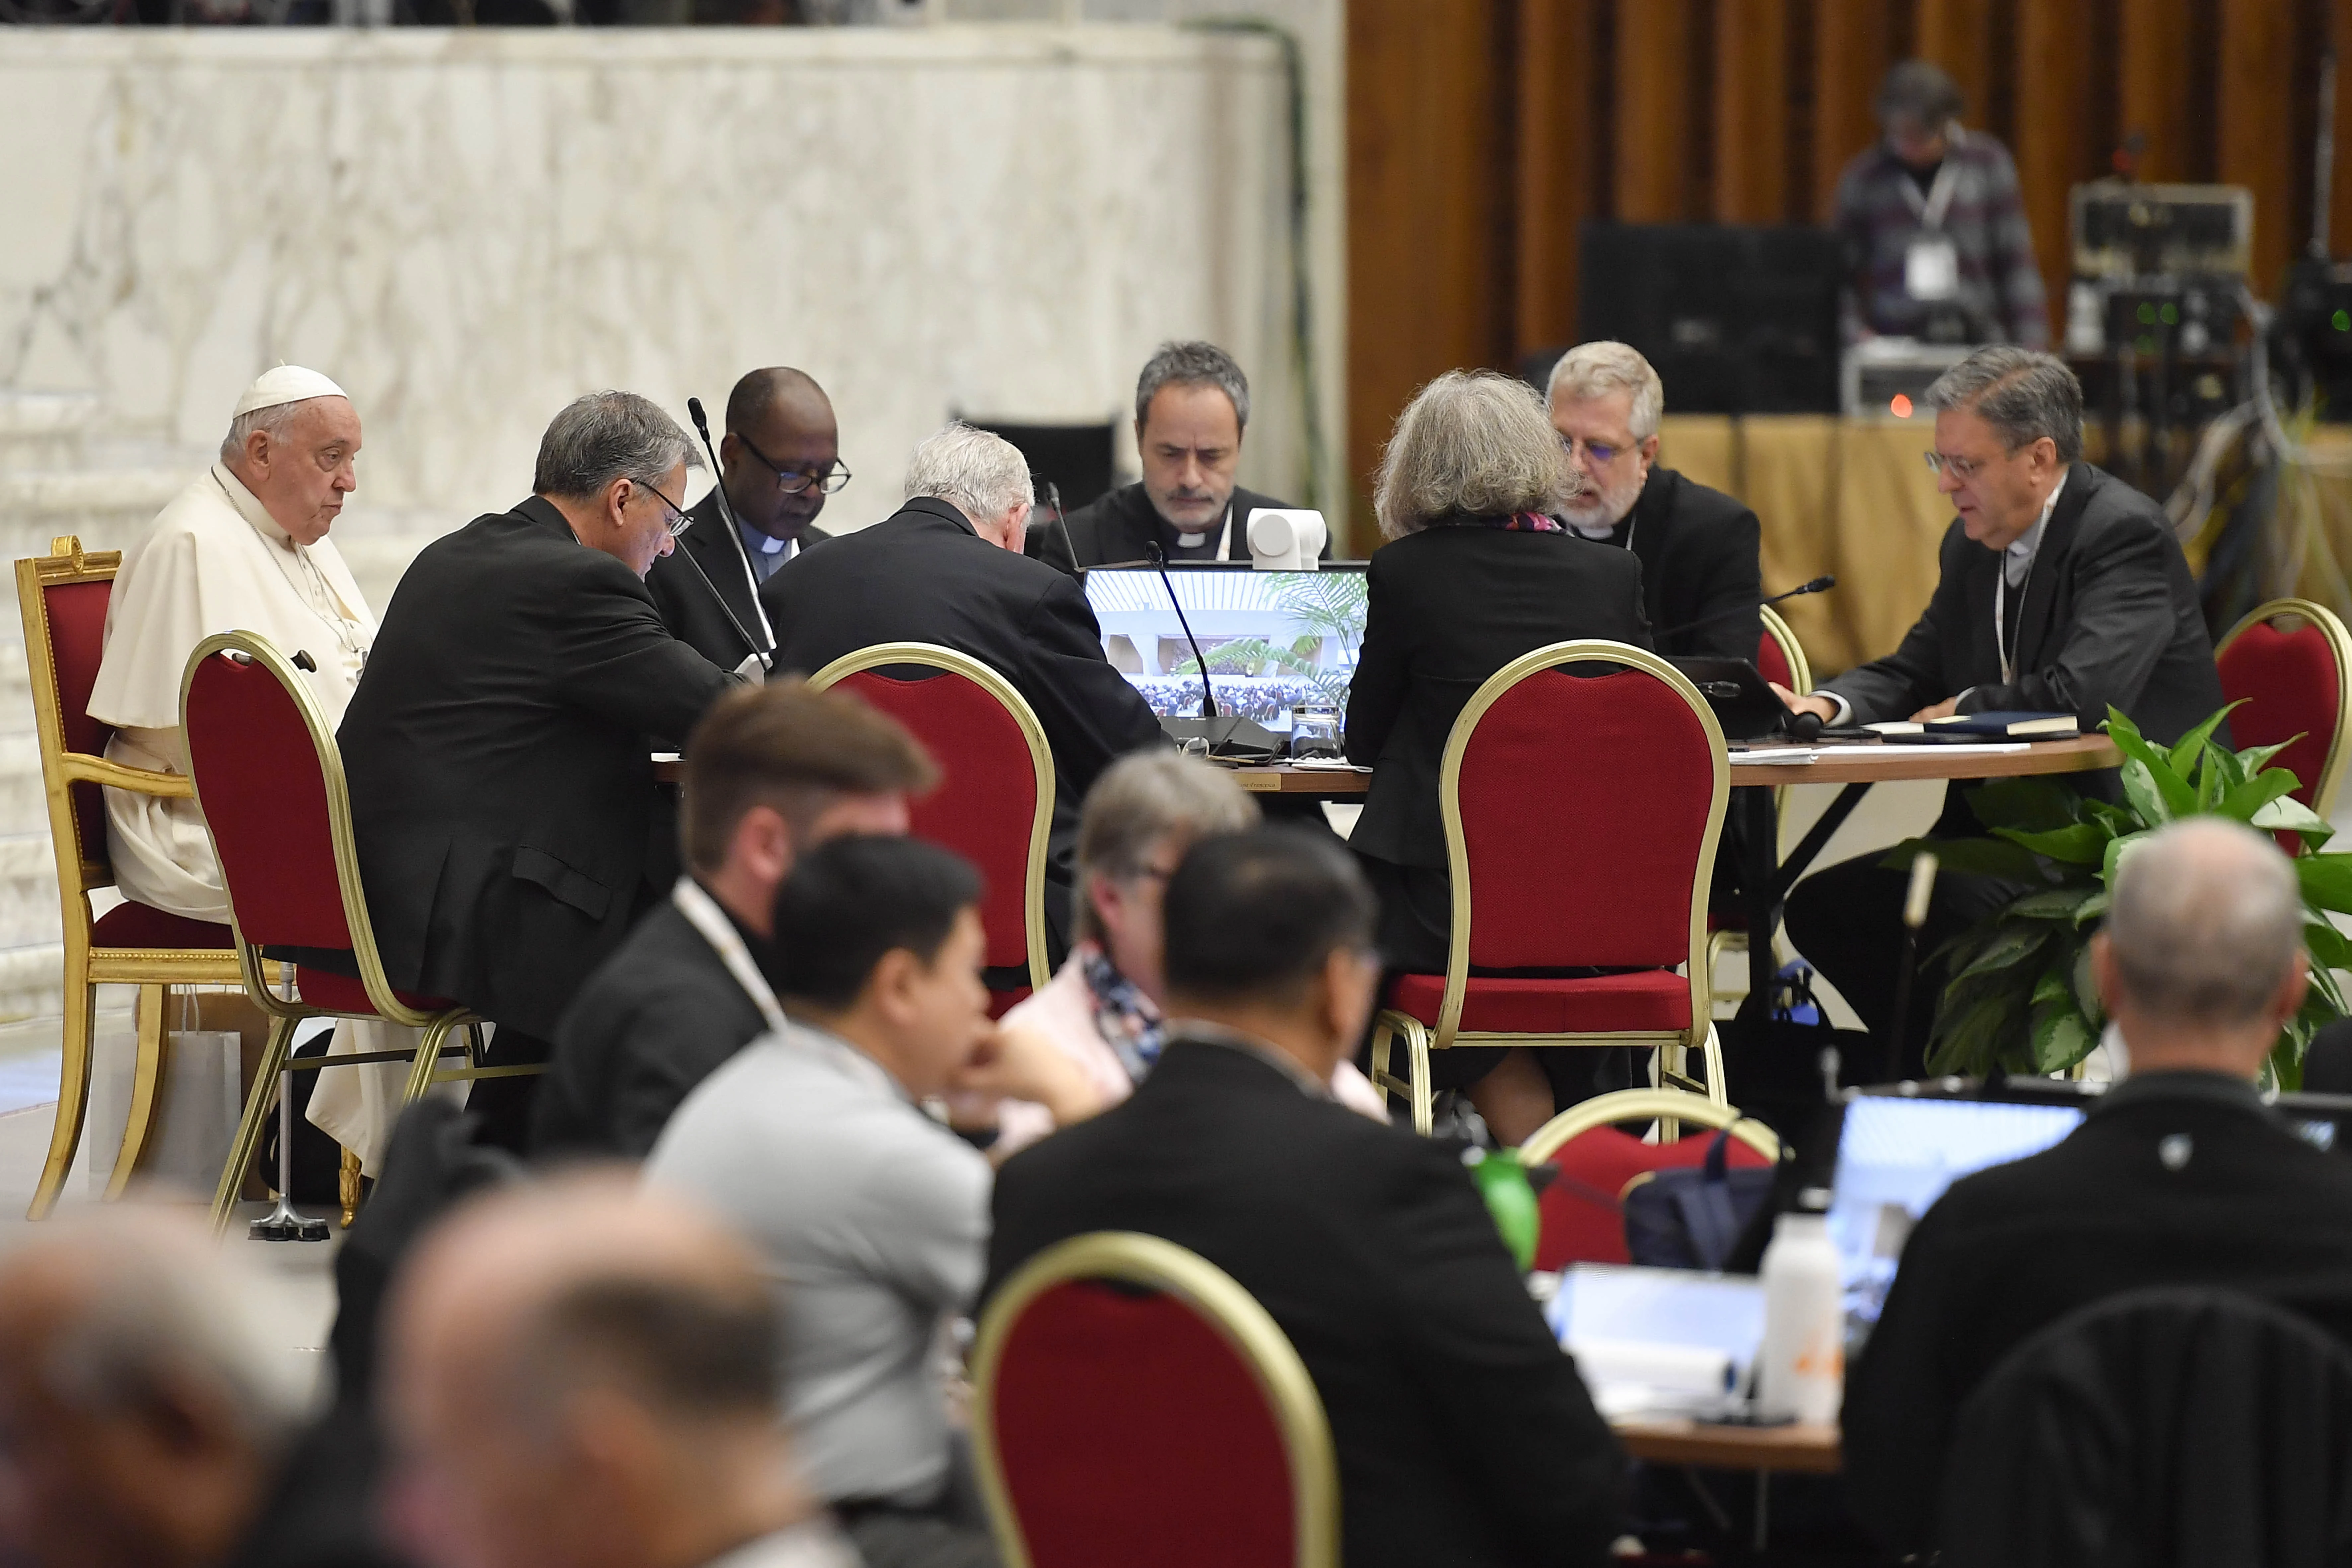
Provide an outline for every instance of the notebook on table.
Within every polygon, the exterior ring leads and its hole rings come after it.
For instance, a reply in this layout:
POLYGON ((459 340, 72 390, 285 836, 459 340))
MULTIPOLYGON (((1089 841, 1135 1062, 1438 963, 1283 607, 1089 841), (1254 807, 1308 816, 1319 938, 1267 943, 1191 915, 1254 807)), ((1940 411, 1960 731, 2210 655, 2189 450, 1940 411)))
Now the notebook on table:
POLYGON ((2011 739, 2042 740, 2075 738, 2080 730, 2074 714, 2016 710, 1956 715, 1922 722, 1895 721, 1869 724, 1866 728, 1881 735, 1933 742, 1943 740, 2011 739))

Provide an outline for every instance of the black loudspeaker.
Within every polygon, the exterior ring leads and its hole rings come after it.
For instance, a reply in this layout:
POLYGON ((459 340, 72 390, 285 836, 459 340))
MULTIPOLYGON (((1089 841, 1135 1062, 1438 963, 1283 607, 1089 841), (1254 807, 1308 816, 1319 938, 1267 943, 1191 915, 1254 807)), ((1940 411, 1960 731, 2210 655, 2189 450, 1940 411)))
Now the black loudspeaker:
POLYGON ((1029 463, 1040 506, 1045 502, 1045 486, 1050 481, 1058 487, 1063 508, 1072 512, 1109 491, 1114 475, 1115 427, 1111 423, 1079 425, 1022 424, 963 416, 965 423, 999 436, 1020 450, 1029 463))
POLYGON ((1664 383, 1669 410, 1697 414, 1835 413, 1840 407, 1839 293, 1845 270, 1841 242, 1832 231, 1817 227, 1586 223, 1581 228, 1578 331, 1582 341, 1613 340, 1628 343, 1648 358, 1664 383))

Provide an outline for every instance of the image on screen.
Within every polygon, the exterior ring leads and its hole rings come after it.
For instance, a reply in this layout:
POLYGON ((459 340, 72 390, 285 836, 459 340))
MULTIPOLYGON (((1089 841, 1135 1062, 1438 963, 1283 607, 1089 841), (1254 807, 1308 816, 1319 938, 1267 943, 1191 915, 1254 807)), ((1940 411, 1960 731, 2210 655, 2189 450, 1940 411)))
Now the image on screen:
POLYGON ((1225 568, 1188 569, 1171 564, 1165 584, 1154 570, 1093 569, 1084 576, 1085 591, 1102 631, 1106 655, 1161 718, 1192 717, 1199 713, 1203 686, 1168 590, 1172 586, 1206 658, 1221 712, 1283 730, 1297 704, 1329 703, 1344 710, 1364 629, 1367 582, 1362 570, 1267 571, 1225 568))
POLYGON ((2083 1119, 2075 1107, 1864 1096, 1846 1106, 1837 1155, 1827 1227, 1840 1255, 1850 1335, 1863 1333, 1877 1320, 1910 1229, 1954 1181, 1978 1171, 2039 1152, 2065 1138, 2083 1119))

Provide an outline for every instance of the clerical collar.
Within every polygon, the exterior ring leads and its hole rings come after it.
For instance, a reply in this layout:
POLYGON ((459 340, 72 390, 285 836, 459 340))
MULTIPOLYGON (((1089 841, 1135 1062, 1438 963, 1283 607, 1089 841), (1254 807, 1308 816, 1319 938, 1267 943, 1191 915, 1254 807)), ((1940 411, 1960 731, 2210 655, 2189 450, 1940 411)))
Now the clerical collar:
POLYGON ((2036 521, 2028 531, 2005 548, 2003 564, 2004 580, 2011 587, 2021 586, 2029 574, 2068 476, 2062 471, 2058 482, 2053 488, 2036 521))

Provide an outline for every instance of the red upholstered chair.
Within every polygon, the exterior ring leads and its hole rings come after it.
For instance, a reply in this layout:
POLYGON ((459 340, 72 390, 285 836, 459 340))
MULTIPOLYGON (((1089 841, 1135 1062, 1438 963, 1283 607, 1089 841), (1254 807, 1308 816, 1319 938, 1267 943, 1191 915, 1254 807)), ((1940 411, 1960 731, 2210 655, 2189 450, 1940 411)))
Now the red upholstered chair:
POLYGON ((361 881, 341 753, 306 681, 271 644, 250 632, 231 632, 206 637, 192 654, 183 679, 181 710, 194 784, 220 863, 231 909, 236 956, 247 994, 273 1022, 213 1207, 215 1226, 225 1226, 283 1072, 386 1060, 412 1061, 405 1099, 414 1101, 434 1082, 541 1071, 542 1067, 444 1069, 437 1065, 453 1030, 478 1021, 455 1001, 394 991, 383 971, 361 881), (419 1048, 289 1059, 289 1047, 296 1023, 313 1016, 379 1019, 424 1031, 419 1048), (268 945, 348 953, 359 978, 299 964, 289 992, 268 982, 260 949, 268 945))
POLYGON ((1102 1231, 1065 1241, 1033 1258, 1005 1283, 982 1320, 972 1358, 974 1456, 1004 1568, 1338 1568, 1340 1500, 1332 1440, 1320 1400, 1302 1361, 1269 1313, 1230 1277, 1197 1255, 1157 1237, 1102 1231))
POLYGON ((1659 1073, 1680 1073, 1687 1048, 1707 1053, 1709 1093, 1723 1097, 1723 1075, 1709 1016, 1706 919, 1710 876, 1729 788, 1726 744, 1710 708, 1688 680, 1661 658, 1620 643, 1590 639, 1549 645, 1517 658, 1486 681, 1460 712, 1443 756, 1439 792, 1448 846, 1453 927, 1446 973, 1396 976, 1375 1023, 1371 1056, 1376 1087, 1409 1092, 1417 1131, 1433 1127, 1430 1054, 1456 1045, 1654 1047, 1659 1073), (1473 977, 1471 967, 1491 970, 1598 966, 1630 972, 1591 978, 1473 977), (1402 1082, 1387 1070, 1392 1041, 1401 1036, 1409 1050, 1411 1079, 1402 1082))
POLYGON ((1781 1157, 1780 1142, 1770 1129, 1706 1098, 1675 1090, 1633 1089, 1599 1096, 1561 1112, 1521 1144, 1520 1159, 1530 1165, 1549 1162, 1559 1174, 1538 1196, 1539 1226, 1535 1268, 1552 1272, 1574 1262, 1628 1263, 1621 1202, 1633 1185, 1662 1170, 1696 1167, 1705 1161, 1711 1139, 1679 1139, 1682 1122, 1730 1131, 1734 1141, 1727 1158, 1733 1166, 1767 1167, 1781 1157), (1659 1142, 1646 1142, 1618 1129, 1616 1122, 1652 1120, 1659 1122, 1659 1142))
POLYGON ((27 1217, 42 1219, 56 1203, 76 1155, 86 1116, 98 984, 139 985, 137 1053, 129 1120, 107 1194, 118 1197, 138 1169, 152 1123, 168 1047, 163 1001, 167 985, 238 984, 240 974, 228 928, 127 901, 93 919, 91 894, 112 884, 101 784, 159 797, 185 797, 193 792, 189 779, 110 763, 101 755, 113 731, 86 711, 102 655, 104 621, 121 553, 83 551, 78 537, 55 538, 50 556, 17 560, 16 572, 44 786, 62 903, 64 1003, 60 1089, 50 1146, 27 1217))
MULTIPOLYGON (((2242 703, 2229 719, 2233 740, 2239 748, 2288 743, 2275 762, 2294 773, 2300 784, 2292 796, 2324 817, 2330 814, 2346 769, 2347 731, 2352 731, 2352 636, 2336 614, 2310 601, 2286 597, 2262 605, 2237 624, 2221 640, 2215 657, 2224 697, 2242 703)), ((2280 842, 2293 854, 2300 846, 2294 834, 2281 834, 2280 842)))
MULTIPOLYGON (((1756 662, 1761 675, 1801 696, 1814 689, 1809 661, 1791 627, 1775 610, 1767 605, 1759 607, 1762 628, 1756 662)), ((1749 947, 1744 915, 1734 911, 1711 912, 1706 962, 1711 976, 1718 971, 1721 958, 1728 954, 1746 954, 1749 947)), ((1776 810, 1785 805, 1785 788, 1774 790, 1776 810)), ((1736 966, 1744 987, 1745 965, 1736 966)))
POLYGON ((905 725, 929 750, 942 773, 941 785, 911 806, 911 832, 957 852, 981 869, 986 884, 981 913, 986 938, 985 965, 995 970, 1026 970, 1028 984, 992 990, 991 1012, 997 1016, 1050 979, 1044 889, 1055 789, 1054 762, 1043 728, 1024 699, 1001 674, 958 650, 923 643, 892 643, 867 647, 831 662, 808 680, 816 690, 840 684, 905 725), (899 667, 926 667, 938 674, 905 679, 885 672, 899 667))

